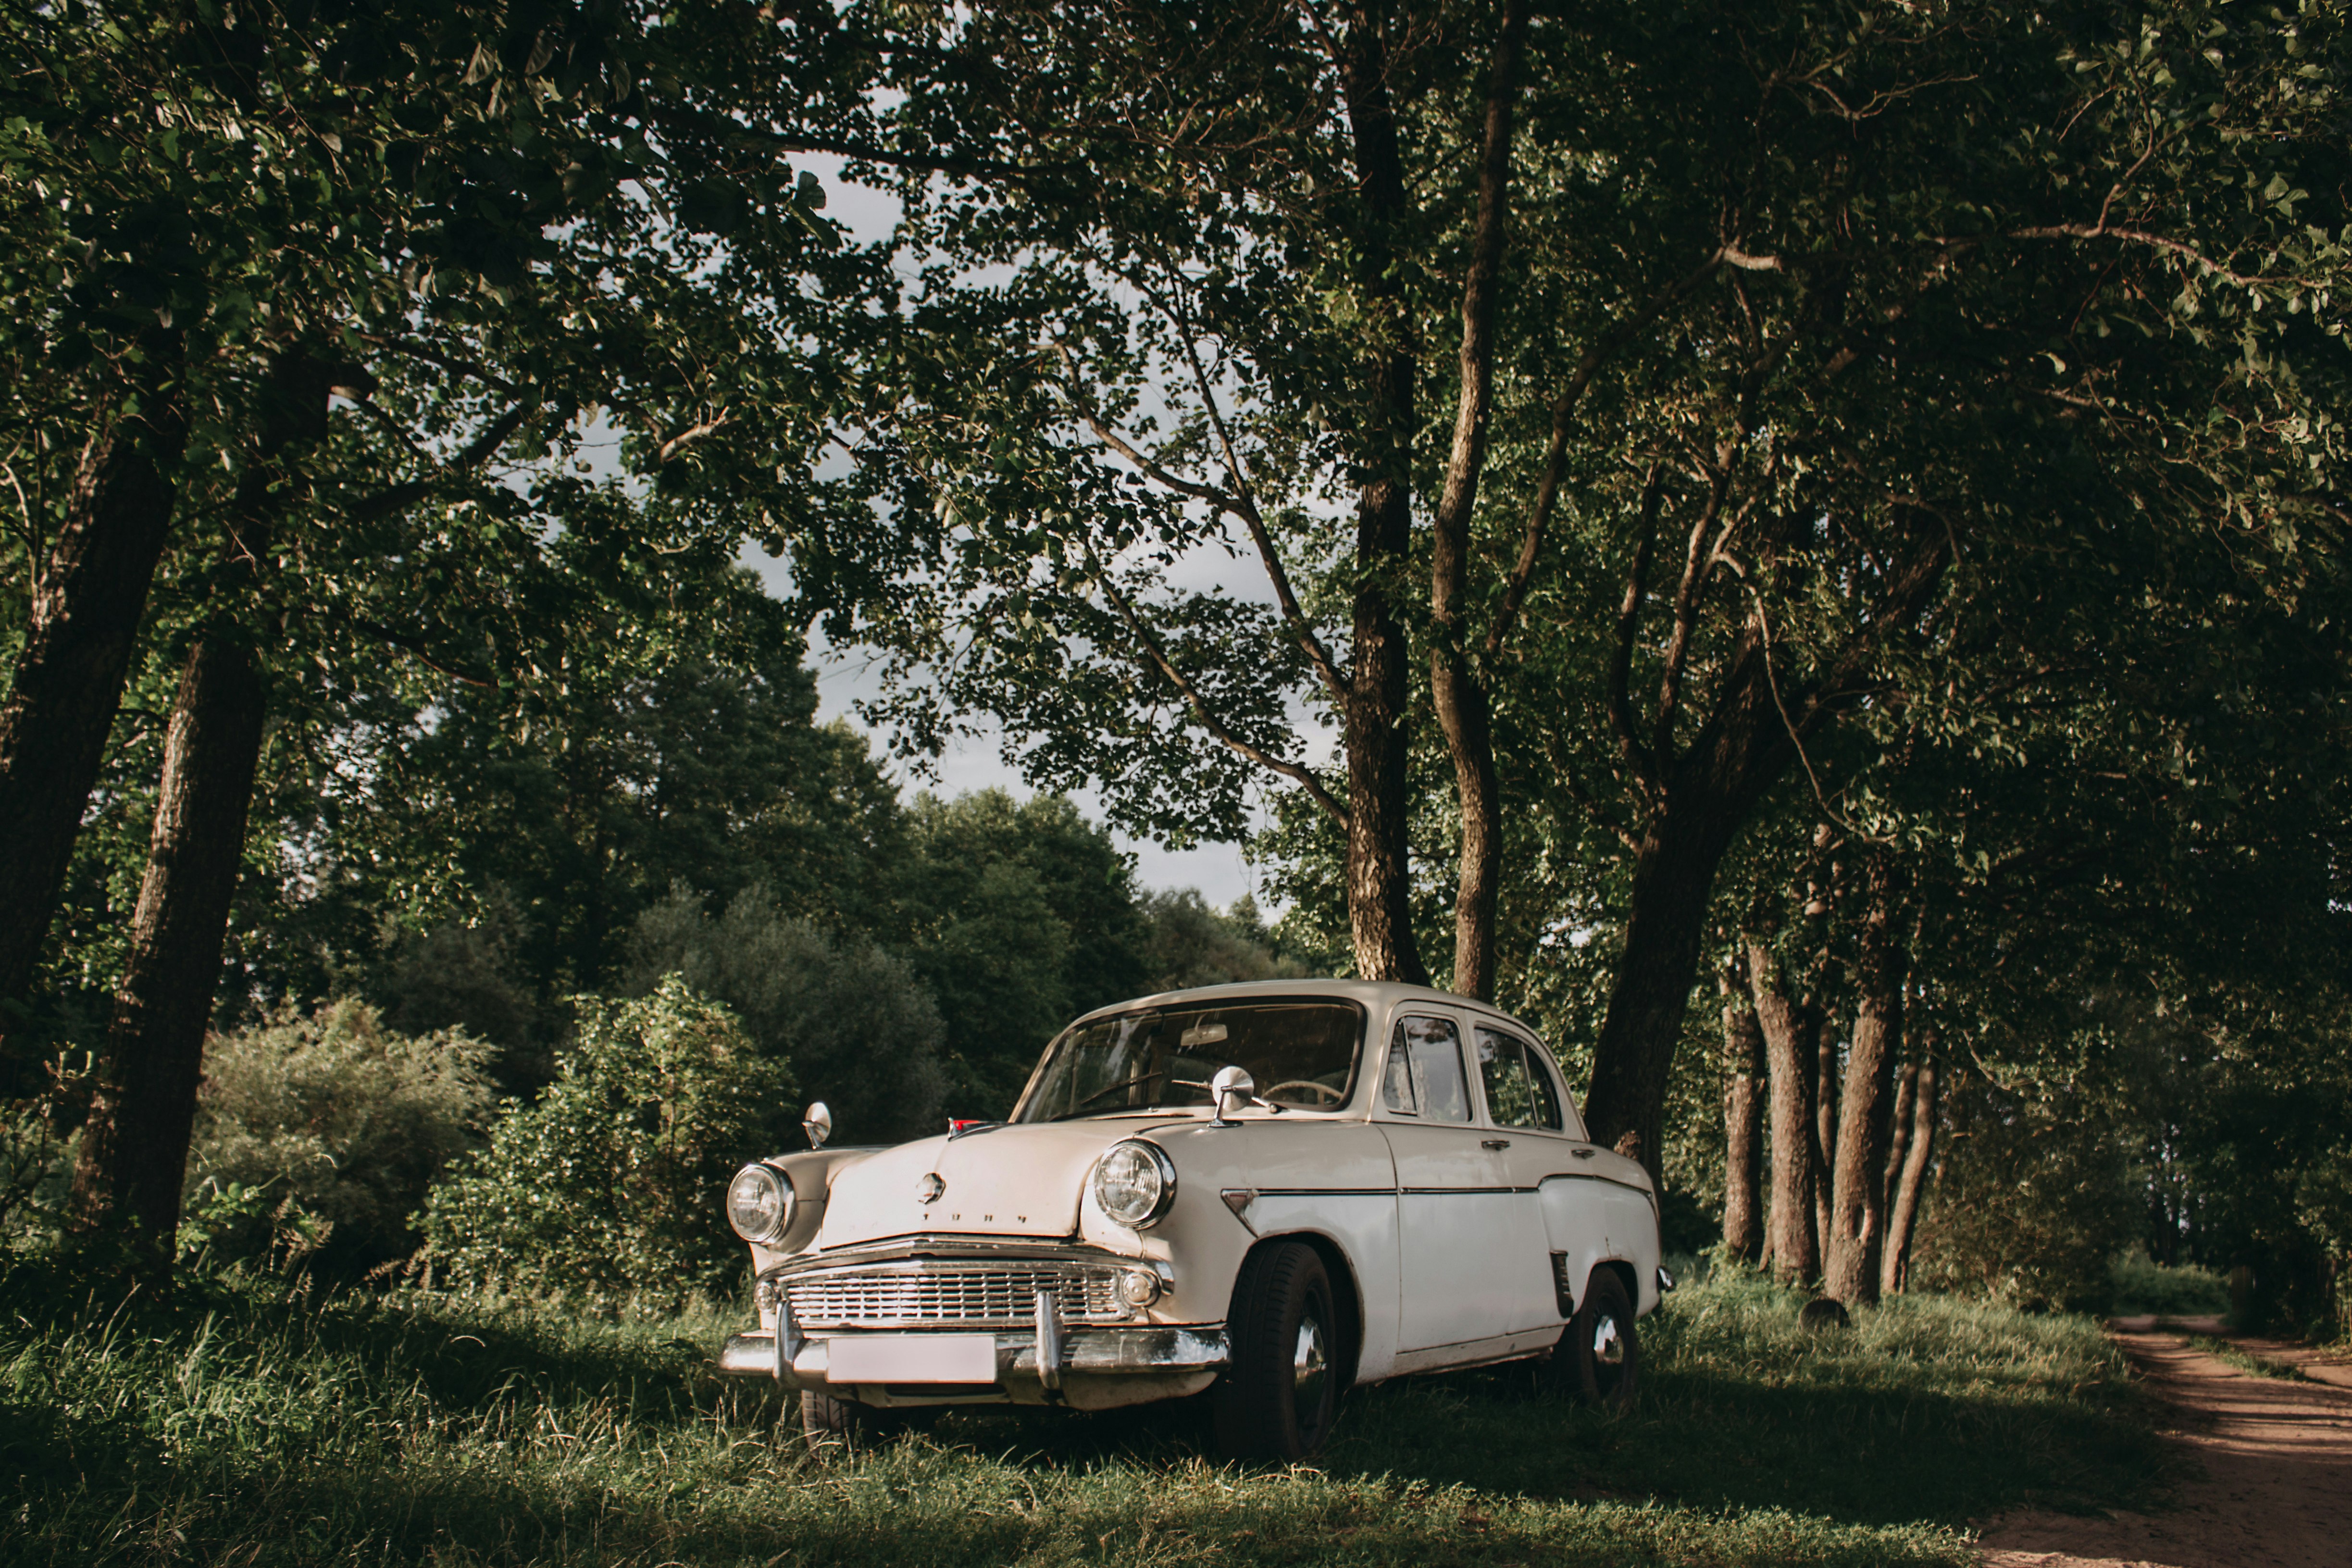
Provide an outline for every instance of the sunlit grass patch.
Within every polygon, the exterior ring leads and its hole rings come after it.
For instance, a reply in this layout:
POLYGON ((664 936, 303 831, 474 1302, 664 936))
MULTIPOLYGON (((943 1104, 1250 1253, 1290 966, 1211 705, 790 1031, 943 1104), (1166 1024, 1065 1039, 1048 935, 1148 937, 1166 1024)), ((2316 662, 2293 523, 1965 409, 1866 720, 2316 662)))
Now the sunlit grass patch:
POLYGON ((2248 1351, 2228 1340, 2210 1335, 2194 1334, 2186 1336, 2186 1342, 2191 1348, 2213 1356, 2241 1371, 2263 1378, 2290 1381, 2308 1381, 2305 1373, 2293 1364, 2265 1357, 2248 1351))

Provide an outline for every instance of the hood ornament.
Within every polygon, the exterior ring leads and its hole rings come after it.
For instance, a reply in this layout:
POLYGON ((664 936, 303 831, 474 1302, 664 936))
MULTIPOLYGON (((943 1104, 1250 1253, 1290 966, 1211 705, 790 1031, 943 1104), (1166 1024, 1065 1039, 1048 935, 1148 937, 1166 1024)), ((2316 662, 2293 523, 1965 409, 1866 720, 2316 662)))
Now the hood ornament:
POLYGON ((923 1205, 929 1205, 943 1194, 945 1184, 943 1180, 937 1173, 927 1173, 920 1180, 918 1186, 919 1199, 923 1205))

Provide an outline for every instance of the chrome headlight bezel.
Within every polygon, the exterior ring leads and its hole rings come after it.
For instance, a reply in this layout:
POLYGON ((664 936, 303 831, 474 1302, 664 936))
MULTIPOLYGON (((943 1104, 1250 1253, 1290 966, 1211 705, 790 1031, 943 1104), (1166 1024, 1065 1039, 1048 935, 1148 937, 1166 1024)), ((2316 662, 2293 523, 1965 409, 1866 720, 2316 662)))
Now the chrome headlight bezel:
POLYGON ((723 1205, 729 1224, 741 1239, 757 1246, 774 1246, 790 1229, 795 1214, 796 1199, 790 1178, 763 1162, 753 1162, 740 1168, 730 1181, 723 1205), (749 1226, 739 1211, 737 1194, 749 1178, 775 1196, 773 1220, 754 1219, 749 1226))
POLYGON ((1126 1139, 1114 1143, 1097 1159, 1088 1182, 1097 1205, 1113 1222, 1135 1230, 1148 1229, 1167 1215, 1176 1194, 1178 1175, 1173 1163, 1163 1149, 1145 1139, 1126 1139), (1115 1163, 1139 1174, 1149 1173, 1152 1188, 1148 1202, 1138 1204, 1113 1185, 1115 1163))

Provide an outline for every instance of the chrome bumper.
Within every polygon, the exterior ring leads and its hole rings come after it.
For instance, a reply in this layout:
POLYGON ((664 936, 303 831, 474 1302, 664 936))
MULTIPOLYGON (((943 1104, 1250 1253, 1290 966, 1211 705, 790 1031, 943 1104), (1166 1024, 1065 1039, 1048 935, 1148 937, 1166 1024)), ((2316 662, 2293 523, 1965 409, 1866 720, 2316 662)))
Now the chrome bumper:
POLYGON ((1067 1328, 1055 1323, 1040 1331, 995 1333, 996 1379, 994 1384, 951 1385, 833 1384, 828 1376, 830 1335, 801 1337, 787 1327, 782 1356, 774 1332, 754 1331, 730 1336, 719 1358, 719 1371, 735 1376, 772 1378, 787 1390, 813 1392, 877 1405, 978 1403, 1066 1404, 1078 1408, 1100 1408, 1188 1394, 1206 1387, 1230 1360, 1223 1327, 1067 1328))

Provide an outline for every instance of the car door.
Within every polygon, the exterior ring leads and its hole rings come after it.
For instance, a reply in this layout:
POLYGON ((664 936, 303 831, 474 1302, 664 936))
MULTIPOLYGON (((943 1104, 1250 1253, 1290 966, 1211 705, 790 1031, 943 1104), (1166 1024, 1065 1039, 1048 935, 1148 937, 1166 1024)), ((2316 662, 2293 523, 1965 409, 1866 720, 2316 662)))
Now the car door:
POLYGON ((1390 1144, 1397 1173, 1400 1264, 1400 1350, 1407 1352, 1485 1340, 1508 1331, 1517 1310, 1507 1242, 1516 1226, 1514 1194, 1492 1133, 1479 1122, 1463 1028, 1455 1016, 1433 1010, 1400 1016, 1392 1026, 1376 1121, 1390 1144))
POLYGON ((1547 1051, 1520 1032, 1482 1020, 1475 1027, 1476 1053, 1489 1121, 1508 1144, 1501 1158, 1522 1204, 1515 1233, 1514 1250, 1537 1265, 1515 1275, 1517 1327, 1562 1321, 1583 1291, 1591 1260, 1607 1251, 1603 1207, 1589 1172, 1596 1152, 1547 1051))

